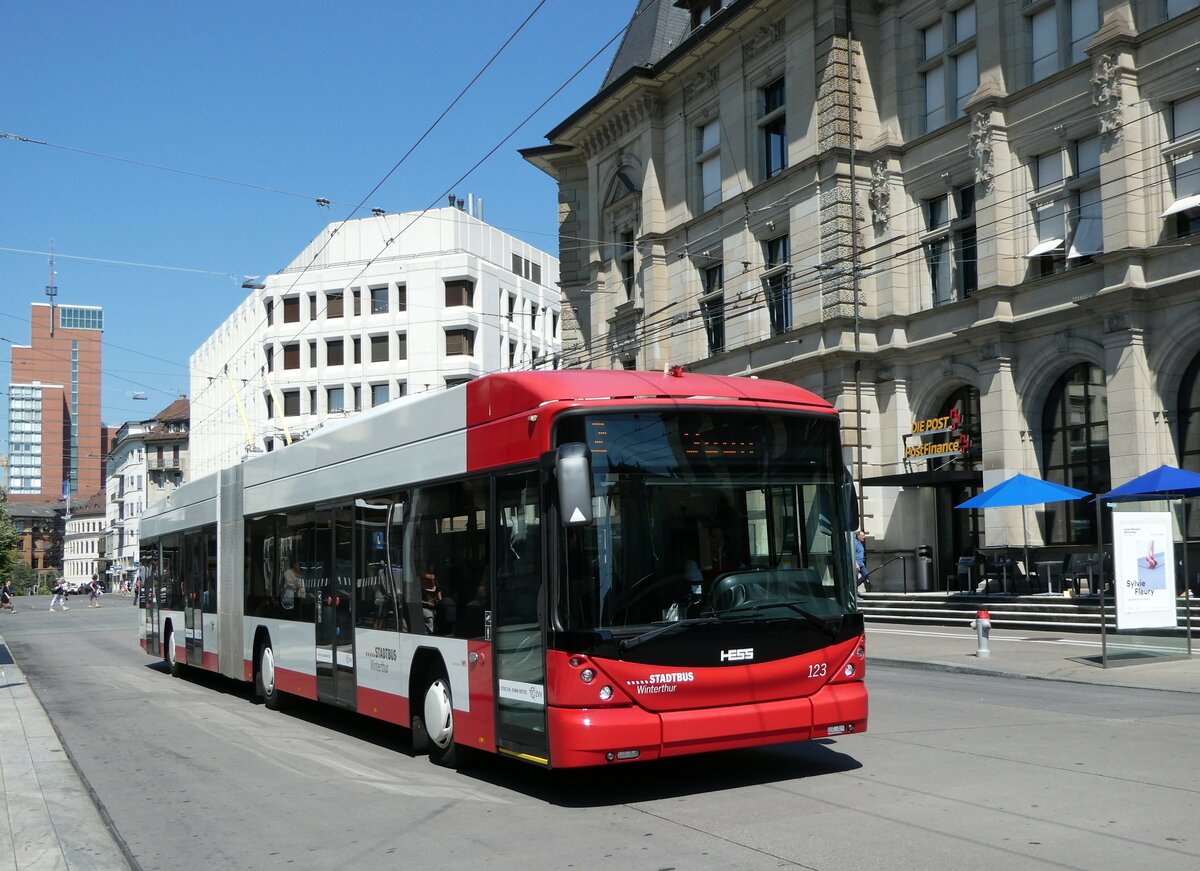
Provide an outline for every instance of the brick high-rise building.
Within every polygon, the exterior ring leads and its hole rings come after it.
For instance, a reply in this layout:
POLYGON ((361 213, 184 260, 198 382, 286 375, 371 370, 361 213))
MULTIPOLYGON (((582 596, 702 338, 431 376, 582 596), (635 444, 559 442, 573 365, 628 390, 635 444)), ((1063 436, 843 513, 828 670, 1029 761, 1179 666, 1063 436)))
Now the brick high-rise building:
POLYGON ((38 303, 31 305, 31 345, 12 347, 12 374, 9 389, 9 496, 14 503, 57 503, 69 491, 74 498, 91 495, 103 488, 103 454, 101 414, 101 342, 104 315, 100 307, 38 303))

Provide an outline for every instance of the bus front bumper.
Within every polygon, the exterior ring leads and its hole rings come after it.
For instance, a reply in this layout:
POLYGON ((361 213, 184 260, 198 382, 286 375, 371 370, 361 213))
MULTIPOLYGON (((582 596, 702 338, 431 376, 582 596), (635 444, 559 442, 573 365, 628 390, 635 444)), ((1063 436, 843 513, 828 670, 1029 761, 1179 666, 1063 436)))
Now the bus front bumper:
POLYGON ((547 711, 551 766, 555 768, 593 766, 619 762, 648 760, 697 753, 856 734, 867 730, 867 690, 861 680, 850 683, 827 685, 812 696, 786 700, 657 713, 634 706, 588 709, 549 707, 547 711))

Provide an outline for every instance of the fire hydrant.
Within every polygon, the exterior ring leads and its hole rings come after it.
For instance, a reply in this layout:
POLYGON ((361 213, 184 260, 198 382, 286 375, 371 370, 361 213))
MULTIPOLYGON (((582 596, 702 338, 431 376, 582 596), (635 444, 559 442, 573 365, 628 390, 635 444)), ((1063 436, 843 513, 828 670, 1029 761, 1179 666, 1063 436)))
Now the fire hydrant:
POLYGON ((978 610, 976 619, 971 622, 971 628, 975 629, 977 633, 977 650, 975 654, 978 657, 990 657, 990 652, 988 642, 991 624, 989 612, 985 610, 978 610))

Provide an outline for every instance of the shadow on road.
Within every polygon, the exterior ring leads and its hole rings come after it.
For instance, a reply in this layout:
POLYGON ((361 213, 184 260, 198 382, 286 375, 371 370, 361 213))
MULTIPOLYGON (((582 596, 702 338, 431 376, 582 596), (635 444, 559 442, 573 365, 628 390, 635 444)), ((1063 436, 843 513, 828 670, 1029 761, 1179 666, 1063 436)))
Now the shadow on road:
POLYGON ((789 743, 749 749, 725 751, 603 768, 545 771, 499 757, 482 757, 464 773, 482 781, 563 807, 588 808, 661 800, 821 776, 858 769, 862 766, 855 758, 833 749, 833 741, 789 743))

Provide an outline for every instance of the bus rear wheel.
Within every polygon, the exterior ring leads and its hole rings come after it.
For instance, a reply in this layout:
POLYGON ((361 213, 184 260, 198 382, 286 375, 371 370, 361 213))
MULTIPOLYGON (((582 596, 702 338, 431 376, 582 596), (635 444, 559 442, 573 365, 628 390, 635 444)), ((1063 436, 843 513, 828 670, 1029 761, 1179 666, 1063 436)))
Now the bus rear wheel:
POLYGON ((273 710, 279 710, 281 704, 280 693, 276 685, 275 661, 269 637, 260 648, 256 670, 256 692, 262 699, 266 708, 273 710))
POLYGON ((178 662, 173 627, 168 629, 164 651, 164 658, 168 666, 171 675, 175 677, 182 677, 184 670, 184 665, 178 662))
POLYGON ((434 764, 450 768, 458 768, 461 754, 459 746, 455 742, 453 700, 448 678, 443 668, 433 673, 423 695, 421 714, 413 714, 413 735, 420 735, 427 740, 430 759, 434 764))

